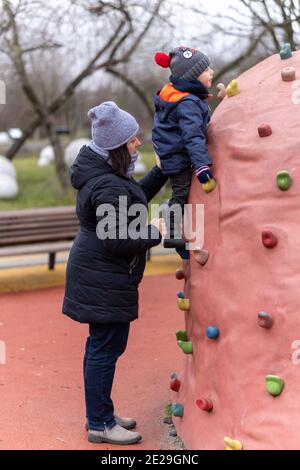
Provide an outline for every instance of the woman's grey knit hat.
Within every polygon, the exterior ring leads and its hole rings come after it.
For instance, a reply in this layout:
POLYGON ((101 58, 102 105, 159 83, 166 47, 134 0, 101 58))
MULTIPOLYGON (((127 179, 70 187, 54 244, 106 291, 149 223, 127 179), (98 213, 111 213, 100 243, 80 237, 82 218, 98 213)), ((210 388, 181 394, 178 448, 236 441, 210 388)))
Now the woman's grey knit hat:
POLYGON ((88 112, 88 116, 92 123, 91 128, 92 138, 97 146, 106 150, 110 150, 118 148, 125 144, 139 132, 139 125, 133 116, 127 112, 119 108, 115 102, 111 101, 107 101, 95 107, 91 108, 88 112))
POLYGON ((155 60, 158 65, 165 68, 169 67, 173 76, 179 78, 187 80, 193 80, 198 78, 210 65, 210 61, 208 57, 203 53, 196 49, 183 46, 172 49, 168 55, 159 51, 155 55, 155 60))

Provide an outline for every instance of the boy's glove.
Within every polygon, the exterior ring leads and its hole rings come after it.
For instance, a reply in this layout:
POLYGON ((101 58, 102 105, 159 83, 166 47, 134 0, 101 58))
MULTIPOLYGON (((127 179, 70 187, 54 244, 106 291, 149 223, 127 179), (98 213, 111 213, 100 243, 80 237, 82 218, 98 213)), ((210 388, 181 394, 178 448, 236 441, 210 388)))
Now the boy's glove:
POLYGON ((214 179, 209 166, 203 166, 198 169, 196 173, 199 180, 202 186, 203 190, 207 193, 213 191, 216 186, 216 183, 214 179))

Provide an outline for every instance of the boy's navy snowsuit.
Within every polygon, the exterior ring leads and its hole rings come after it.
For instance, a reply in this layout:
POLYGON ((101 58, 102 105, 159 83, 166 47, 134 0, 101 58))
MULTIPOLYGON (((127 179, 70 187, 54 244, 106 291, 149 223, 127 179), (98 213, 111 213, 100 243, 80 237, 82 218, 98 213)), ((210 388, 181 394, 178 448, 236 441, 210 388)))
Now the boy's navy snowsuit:
MULTIPOLYGON (((197 172, 201 167, 212 165, 212 161, 208 152, 206 138, 206 132, 210 119, 209 108, 206 100, 209 95, 207 88, 200 82, 196 80, 190 82, 185 80, 176 78, 171 76, 172 83, 167 84, 154 98, 155 107, 154 124, 152 138, 154 150, 160 158, 162 173, 170 177, 172 189, 172 197, 169 202, 170 207, 174 204, 180 204, 183 213, 184 205, 188 200, 192 170, 192 166, 197 172)), ((170 238, 181 238, 181 233, 174 234, 174 221, 171 217, 170 224, 170 238)), ((182 231, 179 226, 175 230, 182 231)))

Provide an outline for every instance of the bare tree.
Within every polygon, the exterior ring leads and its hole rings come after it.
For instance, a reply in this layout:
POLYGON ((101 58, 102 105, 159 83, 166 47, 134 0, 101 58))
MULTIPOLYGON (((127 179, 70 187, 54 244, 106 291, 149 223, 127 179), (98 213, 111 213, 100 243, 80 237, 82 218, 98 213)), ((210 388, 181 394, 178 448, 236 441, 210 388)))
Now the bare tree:
MULTIPOLYGON (((149 2, 136 2, 129 0, 113 0, 109 1, 91 0, 81 2, 68 0, 68 8, 58 14, 55 8, 55 1, 47 6, 39 0, 19 0, 15 2, 8 0, 2 0, 2 35, 0 39, 0 51, 8 56, 12 62, 22 85, 22 89, 35 113, 34 119, 26 125, 23 131, 23 137, 12 145, 6 154, 7 158, 12 159, 27 140, 39 126, 44 125, 55 151, 56 168, 61 183, 65 188, 68 183, 62 149, 54 127, 53 116, 67 101, 86 78, 91 77, 96 71, 109 72, 123 79, 122 73, 115 68, 120 64, 128 63, 130 59, 149 30, 157 17, 164 0, 156 0, 149 9, 149 2), (88 52, 89 60, 81 59, 80 64, 75 67, 75 73, 60 92, 48 103, 30 81, 30 57, 39 51, 46 55, 49 50, 57 50, 67 49, 67 44, 63 44, 52 38, 58 36, 64 39, 60 32, 67 24, 72 24, 70 19, 79 17, 83 31, 88 35, 93 31, 93 37, 92 46, 88 52), (35 14, 35 20, 31 25, 33 35, 27 32, 31 14, 35 14), (140 14, 136 16, 137 11, 144 9, 143 21, 140 14), (48 20, 47 30, 49 34, 45 34, 45 20, 48 20), (67 21, 63 14, 68 14, 67 21), (49 22, 54 21, 49 28, 49 22)), ((132 81, 125 79, 128 85, 139 94, 138 88, 132 81)), ((69 33, 72 41, 78 37, 77 24, 73 35, 69 33)), ((66 55, 61 54, 62 61, 66 55)), ((69 51, 75 48, 69 46, 69 51)))
POLYGON ((234 70, 241 69, 248 65, 252 57, 256 55, 258 60, 263 58, 270 54, 278 52, 282 44, 286 42, 290 43, 293 49, 297 49, 300 42, 300 2, 292 0, 235 0, 225 11, 214 14, 210 13, 203 7, 191 6, 195 14, 199 16, 211 25, 211 35, 214 39, 212 43, 216 42, 216 35, 220 35, 223 40, 232 38, 232 46, 227 46, 226 50, 232 50, 237 44, 238 50, 236 55, 218 68, 215 78, 217 81, 228 72, 234 70))

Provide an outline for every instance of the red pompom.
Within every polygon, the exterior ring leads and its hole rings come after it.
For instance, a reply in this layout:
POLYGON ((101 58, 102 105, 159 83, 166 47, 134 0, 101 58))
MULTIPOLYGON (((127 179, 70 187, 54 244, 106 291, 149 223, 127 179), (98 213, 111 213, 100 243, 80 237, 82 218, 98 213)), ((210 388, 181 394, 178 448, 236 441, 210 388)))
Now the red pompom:
POLYGON ((160 66, 164 68, 168 68, 170 66, 171 58, 170 56, 166 54, 161 52, 157 52, 154 57, 155 62, 160 66))

